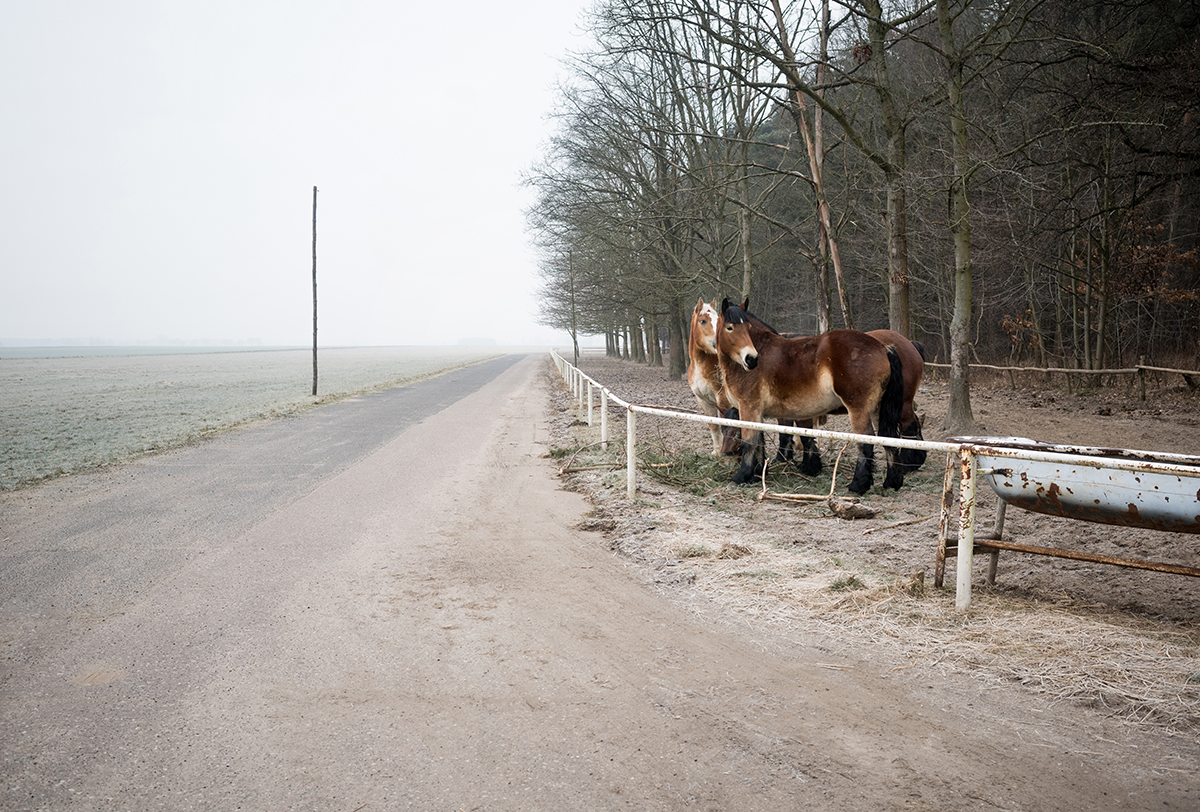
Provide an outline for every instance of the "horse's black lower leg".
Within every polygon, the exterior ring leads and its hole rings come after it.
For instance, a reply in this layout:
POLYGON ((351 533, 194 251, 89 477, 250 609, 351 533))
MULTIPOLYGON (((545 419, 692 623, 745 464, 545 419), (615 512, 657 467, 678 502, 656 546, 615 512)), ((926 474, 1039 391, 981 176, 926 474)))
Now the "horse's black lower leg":
POLYGON ((882 489, 890 489, 899 490, 903 484, 905 472, 905 467, 901 462, 901 454, 897 453, 904 450, 888 448, 886 458, 887 467, 882 489))
MULTIPOLYGON (((740 430, 736 428, 726 426, 722 428, 722 438, 721 453, 725 456, 734 456, 740 453, 741 445, 740 430)), ((727 419, 735 420, 739 419, 739 410, 735 407, 731 407, 724 412, 723 417, 727 419)))
POLYGON ((873 483, 874 447, 870 444, 859 444, 859 455, 853 479, 849 487, 849 491, 857 495, 861 495, 871 488, 873 483))
POLYGON ((802 459, 800 469, 801 473, 807 476, 815 476, 821 473, 823 466, 819 450, 818 444, 816 439, 811 437, 801 437, 802 453, 802 459))
POLYGON ((763 432, 754 432, 752 439, 748 440, 743 436, 742 445, 741 463, 732 480, 734 484, 744 484, 761 477, 765 460, 764 436, 763 432))
POLYGON ((790 462, 794 457, 794 439, 793 435, 780 433, 779 438, 779 442, 776 460, 782 463, 790 462))
MULTIPOLYGON (((899 462, 906 471, 914 471, 922 466, 926 460, 927 452, 923 450, 909 449, 899 449, 899 462)), ((906 439, 923 440, 920 421, 914 419, 911 423, 901 428, 901 437, 906 439)))

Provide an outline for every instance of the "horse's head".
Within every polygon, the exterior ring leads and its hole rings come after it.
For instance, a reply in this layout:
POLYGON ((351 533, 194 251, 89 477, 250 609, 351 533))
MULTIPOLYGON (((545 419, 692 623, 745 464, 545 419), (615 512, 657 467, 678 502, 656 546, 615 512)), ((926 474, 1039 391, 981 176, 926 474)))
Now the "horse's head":
POLYGON ((719 353, 731 358, 747 371, 754 370, 758 363, 758 353, 749 333, 750 323, 746 311, 725 299, 722 304, 722 310, 717 325, 716 343, 719 353))
POLYGON ((692 344, 701 351, 713 354, 717 353, 716 338, 716 326, 719 316, 714 305, 699 299, 694 309, 690 330, 690 336, 692 344))

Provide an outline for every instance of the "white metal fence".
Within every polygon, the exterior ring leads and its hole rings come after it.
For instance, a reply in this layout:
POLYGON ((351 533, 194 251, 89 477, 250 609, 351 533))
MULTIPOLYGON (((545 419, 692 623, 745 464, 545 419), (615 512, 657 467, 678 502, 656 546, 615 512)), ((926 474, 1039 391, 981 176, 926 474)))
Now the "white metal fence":
MULTIPOLYGON (((588 426, 595 426, 595 397, 599 392, 601 444, 606 451, 610 441, 608 419, 610 401, 626 411, 626 473, 628 498, 635 499, 637 490, 636 442, 637 414, 648 414, 711 425, 726 426, 812 437, 946 453, 946 469, 939 529, 937 564, 937 582, 940 587, 955 494, 954 479, 958 479, 957 500, 959 504, 956 579, 956 608, 965 612, 970 607, 976 528, 976 483, 979 475, 991 473, 993 469, 979 469, 979 455, 1008 457, 1014 459, 1060 461, 1069 457, 1072 462, 1085 466, 1154 472, 1200 478, 1200 468, 1188 466, 1197 459, 1180 455, 1158 454, 1154 456, 1169 461, 1164 463, 1106 457, 1090 457, 1071 453, 1083 450, 1068 446, 1055 447, 1054 453, 988 445, 977 442, 940 442, 881 437, 734 420, 629 403, 552 351, 551 356, 582 412, 586 408, 588 426)), ((995 559, 1001 548, 1037 554, 1056 554, 1045 549, 996 544, 1002 531, 1003 509, 998 512, 992 535, 982 546, 993 556, 989 578, 994 577, 995 559)), ((1101 562, 1193 575, 1200 572, 1180 572, 1189 569, 1143 562, 1107 560, 1091 557, 1101 562)))

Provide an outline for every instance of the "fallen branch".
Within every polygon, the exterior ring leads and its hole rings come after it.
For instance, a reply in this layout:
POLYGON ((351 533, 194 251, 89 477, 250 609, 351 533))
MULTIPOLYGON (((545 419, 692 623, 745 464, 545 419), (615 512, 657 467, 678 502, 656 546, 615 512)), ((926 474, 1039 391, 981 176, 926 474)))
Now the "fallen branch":
POLYGON ((764 465, 763 478, 763 487, 758 497, 758 502, 768 498, 784 501, 797 501, 801 502, 822 501, 832 497, 837 483, 837 473, 841 458, 849 443, 845 442, 835 461, 831 478, 831 484, 830 493, 823 495, 777 493, 768 491, 766 485, 766 465, 764 465))
POLYGON ((615 463, 576 467, 570 468, 565 467, 558 470, 559 475, 570 473, 590 471, 595 470, 615 470, 625 467, 625 463, 615 463))
MULTIPOLYGON (((566 464, 557 471, 560 476, 570 471, 571 464, 579 453, 587 449, 598 445, 602 445, 605 441, 599 441, 581 447, 574 452, 566 464)), ((586 469, 577 469, 581 471, 586 469)))
POLYGON ((861 535, 866 535, 877 531, 882 530, 920 523, 933 518, 931 515, 924 517, 901 521, 883 526, 868 529, 863 531, 861 535))

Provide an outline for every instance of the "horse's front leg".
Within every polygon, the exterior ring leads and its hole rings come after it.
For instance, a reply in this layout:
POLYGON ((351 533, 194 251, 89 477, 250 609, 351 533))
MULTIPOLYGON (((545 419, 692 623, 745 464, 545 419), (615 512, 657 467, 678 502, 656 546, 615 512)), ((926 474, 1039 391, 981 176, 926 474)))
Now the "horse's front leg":
MULTIPOLYGON (((743 428, 742 433, 741 459, 739 467, 735 473, 732 481, 736 484, 745 484, 762 475, 766 457, 765 450, 765 434, 761 431, 743 428)), ((761 414, 748 415, 744 409, 739 409, 742 419, 751 422, 761 422, 761 414)))
MULTIPOLYGON (((723 434, 720 426, 713 424, 707 424, 711 437, 714 455, 720 455, 722 452, 723 434)), ((718 405, 701 397, 697 393, 695 397, 698 405, 702 413, 710 417, 720 417, 721 413, 718 405)))
MULTIPOLYGON (((909 449, 899 449, 899 463, 904 466, 905 471, 914 471, 923 465, 927 456, 927 452, 923 450, 909 449)), ((921 423, 919 418, 914 414, 909 422, 901 426, 901 438, 916 440, 923 440, 921 423)), ((906 411, 906 415, 912 410, 906 411)))
MULTIPOLYGON (((794 459, 794 446, 795 436, 787 433, 780 433, 776 461, 786 464, 794 459)), ((794 426, 799 425, 794 421, 784 420, 780 420, 780 425, 787 426, 794 426)))

